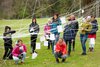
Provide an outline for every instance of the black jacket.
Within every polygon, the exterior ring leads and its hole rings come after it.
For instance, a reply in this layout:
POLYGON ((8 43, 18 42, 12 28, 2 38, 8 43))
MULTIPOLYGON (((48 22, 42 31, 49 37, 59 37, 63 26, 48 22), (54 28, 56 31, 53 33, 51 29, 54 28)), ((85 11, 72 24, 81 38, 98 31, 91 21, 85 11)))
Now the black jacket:
POLYGON ((5 44, 7 44, 11 45, 12 43, 12 36, 11 38, 12 34, 13 34, 17 31, 10 31, 8 32, 4 32, 3 35, 3 39, 5 44))
POLYGON ((38 24, 37 23, 33 23, 33 21, 29 26, 29 32, 31 33, 35 32, 33 33, 39 33, 39 31, 40 29, 38 24), (35 30, 30 30, 33 29, 35 30))
POLYGON ((97 20, 95 20, 91 22, 92 26, 92 30, 88 33, 91 34, 96 34, 96 33, 98 29, 98 25, 97 20))

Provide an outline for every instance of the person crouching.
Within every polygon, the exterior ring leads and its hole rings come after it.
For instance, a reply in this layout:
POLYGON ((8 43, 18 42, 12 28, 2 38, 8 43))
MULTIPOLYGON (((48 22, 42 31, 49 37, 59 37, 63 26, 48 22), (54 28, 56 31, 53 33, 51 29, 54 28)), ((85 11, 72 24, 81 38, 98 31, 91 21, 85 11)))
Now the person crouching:
POLYGON ((59 58, 61 58, 63 63, 64 62, 65 62, 67 55, 67 46, 63 39, 61 38, 60 38, 55 47, 55 52, 54 53, 56 60, 57 63, 59 63, 59 58))
POLYGON ((18 40, 18 42, 12 52, 13 58, 13 59, 15 62, 15 64, 18 64, 19 60, 21 60, 21 63, 25 63, 24 62, 26 55, 27 50, 25 45, 23 44, 22 40, 18 40))

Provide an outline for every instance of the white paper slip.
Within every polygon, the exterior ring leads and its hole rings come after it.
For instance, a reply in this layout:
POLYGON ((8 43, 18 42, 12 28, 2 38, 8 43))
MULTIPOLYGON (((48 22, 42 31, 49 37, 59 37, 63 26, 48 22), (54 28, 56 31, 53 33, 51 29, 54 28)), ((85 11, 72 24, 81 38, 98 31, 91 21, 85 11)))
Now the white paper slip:
POLYGON ((36 49, 41 49, 41 47, 40 43, 36 43, 36 49))
POLYGON ((44 46, 48 46, 48 41, 44 41, 44 46))
POLYGON ((50 39, 49 35, 46 35, 46 39, 50 39))
POLYGON ((32 59, 35 59, 36 58, 38 54, 34 52, 32 55, 32 59))
POLYGON ((50 34, 50 40, 55 40, 55 35, 54 34, 50 34))
POLYGON ((63 32, 63 28, 62 25, 61 25, 57 26, 58 33, 59 32, 63 32))
POLYGON ((95 44, 95 39, 94 38, 90 38, 90 44, 95 44))
POLYGON ((45 37, 43 36, 41 36, 40 39, 41 42, 45 41, 45 37))
POLYGON ((30 31, 34 31, 33 27, 32 29, 31 27, 30 31))
POLYGON ((60 18, 61 20, 62 25, 63 24, 66 23, 66 17, 65 16, 60 18))

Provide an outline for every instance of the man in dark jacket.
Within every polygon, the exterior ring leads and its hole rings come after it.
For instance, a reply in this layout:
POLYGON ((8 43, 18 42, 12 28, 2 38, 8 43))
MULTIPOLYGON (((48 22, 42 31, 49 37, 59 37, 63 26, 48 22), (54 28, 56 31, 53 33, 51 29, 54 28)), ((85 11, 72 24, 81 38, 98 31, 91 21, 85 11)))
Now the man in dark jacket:
POLYGON ((70 18, 70 22, 71 22, 73 26, 73 30, 75 30, 75 36, 73 40, 72 40, 73 52, 75 49, 75 40, 79 27, 78 21, 76 20, 74 15, 71 15, 70 18))

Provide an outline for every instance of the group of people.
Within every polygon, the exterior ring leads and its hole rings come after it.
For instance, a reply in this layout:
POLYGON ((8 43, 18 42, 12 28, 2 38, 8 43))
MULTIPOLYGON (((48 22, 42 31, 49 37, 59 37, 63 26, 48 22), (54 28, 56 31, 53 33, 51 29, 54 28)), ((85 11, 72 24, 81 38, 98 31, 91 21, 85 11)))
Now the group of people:
MULTIPOLYGON (((94 16, 87 16, 85 19, 85 23, 84 21, 80 27, 79 29, 79 24, 74 15, 69 16, 67 20, 68 20, 68 23, 64 26, 63 35, 64 36, 60 37, 61 32, 58 32, 58 28, 56 28, 60 25, 62 25, 60 18, 58 14, 54 14, 53 18, 50 20, 49 21, 44 27, 44 31, 45 37, 48 42, 48 48, 49 50, 51 45, 52 50, 52 54, 55 56, 57 64, 58 62, 59 64, 59 58, 61 58, 63 63, 64 62, 65 62, 67 56, 70 56, 71 52, 71 47, 73 47, 72 50, 75 51, 75 40, 78 30, 80 33, 80 39, 82 47, 83 53, 82 51, 82 55, 86 55, 86 43, 88 37, 90 40, 89 50, 92 51, 94 51, 95 40, 96 38, 96 33, 98 29, 98 25, 97 21, 94 16), (55 38, 54 40, 53 40, 49 38, 51 34, 53 34, 55 38)), ((23 63, 26 56, 27 49, 25 45, 21 39, 18 40, 16 45, 13 49, 12 44, 12 39, 11 35, 15 33, 16 31, 11 30, 11 27, 7 26, 5 28, 5 32, 3 34, 4 38, 2 39, 4 39, 4 43, 5 51, 3 58, 4 60, 8 58, 9 59, 13 59, 17 65, 20 59, 22 64, 23 63)), ((33 17, 32 22, 29 26, 29 32, 31 36, 30 37, 31 43, 30 47, 31 45, 32 55, 35 51, 36 47, 36 42, 38 35, 38 34, 40 30, 39 26, 36 20, 36 18, 34 18, 33 17)))

